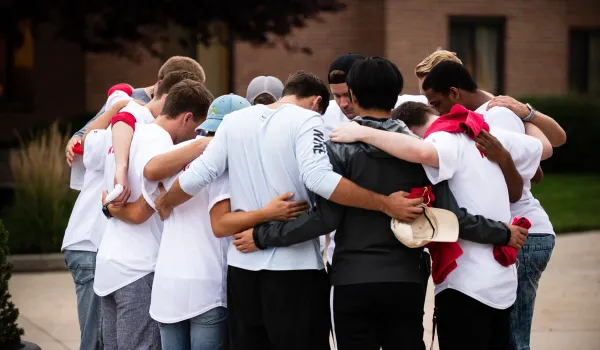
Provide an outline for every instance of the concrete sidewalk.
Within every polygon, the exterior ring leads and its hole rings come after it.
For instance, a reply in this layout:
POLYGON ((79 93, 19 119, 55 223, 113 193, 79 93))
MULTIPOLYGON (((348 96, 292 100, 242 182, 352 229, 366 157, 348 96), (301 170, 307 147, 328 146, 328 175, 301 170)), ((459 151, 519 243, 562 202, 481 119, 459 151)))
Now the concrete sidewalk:
MULTIPOLYGON (((532 338, 532 349, 557 350, 573 349, 584 350, 600 350, 600 232, 593 233, 565 235, 558 238, 551 262, 543 276, 538 293, 532 338)), ((76 301, 73 282, 69 272, 56 272, 52 273, 15 274, 10 282, 10 291, 13 296, 13 300, 21 312, 19 323, 25 330, 24 340, 36 343, 44 350, 75 350, 79 348, 79 330, 76 312, 76 301)), ((426 314, 424 319, 425 333, 424 338, 428 348, 431 341, 431 317, 433 301, 432 286, 427 297, 426 314)))

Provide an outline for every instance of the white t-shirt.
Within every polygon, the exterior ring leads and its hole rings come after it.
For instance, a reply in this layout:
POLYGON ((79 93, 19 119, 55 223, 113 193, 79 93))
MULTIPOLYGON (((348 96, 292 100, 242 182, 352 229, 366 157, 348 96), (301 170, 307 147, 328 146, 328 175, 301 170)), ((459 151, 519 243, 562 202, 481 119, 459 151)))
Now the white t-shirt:
MULTIPOLYGON (((154 271, 159 247, 162 229, 162 223, 158 215, 154 214, 144 223, 137 225, 124 222, 114 218, 108 220, 105 233, 98 251, 94 284, 94 292, 100 296, 105 296, 137 280, 154 271)), ((131 193, 130 202, 136 201, 142 194, 141 190, 143 173, 145 166, 153 157, 170 149, 173 145, 172 139, 168 132, 153 123, 145 125, 138 124, 133 137, 130 150, 128 180, 131 193)), ((105 189, 110 192, 114 187, 115 161, 111 144, 107 150, 107 156, 105 162, 105 189)), ((144 182, 147 193, 155 193, 158 183, 144 182)))
MULTIPOLYGON (((350 121, 337 104, 335 100, 330 100, 326 111, 323 115, 325 140, 329 140, 329 136, 333 130, 337 129, 342 123, 350 121)), ((421 102, 427 105, 429 100, 423 95, 408 95, 404 94, 399 96, 394 108, 396 108, 405 102, 411 101, 416 102, 421 102)), ((335 247, 335 240, 334 242, 335 230, 330 235, 330 242, 327 248, 327 260, 331 265, 335 247)), ((325 236, 320 236, 320 243, 321 251, 324 251, 326 244, 326 240, 325 236)))
MULTIPOLYGON (((549 217, 537 199, 531 194, 531 178, 524 179, 524 184, 523 193, 521 199, 515 203, 511 203, 511 212, 514 217, 527 217, 533 225, 529 230, 530 234, 555 234, 552 224, 549 217)), ((525 134, 525 129, 524 124, 520 118, 510 110, 503 107, 494 107, 487 111, 486 110, 489 101, 476 110, 476 112, 484 115, 486 122, 491 125, 510 131, 525 134)))
MULTIPOLYGON (((265 206, 275 197, 287 192, 294 192, 293 200, 309 200, 307 189, 325 198, 330 198, 342 177, 333 171, 324 144, 323 122, 320 114, 291 104, 285 104, 276 109, 271 109, 263 105, 256 105, 236 111, 226 116, 204 154, 192 162, 189 169, 179 177, 181 187, 187 194, 196 195, 202 187, 214 181, 229 168, 232 211, 240 210, 247 211, 257 210, 265 206)), ((325 268, 320 253, 318 238, 288 247, 270 248, 248 254, 241 253, 232 246, 228 254, 228 265, 252 271, 265 270, 304 270, 325 268)))
MULTIPOLYGON (((164 323, 173 323, 192 318, 218 306, 227 306, 226 280, 227 272, 227 250, 231 241, 230 237, 224 238, 216 238, 212 230, 209 212, 216 203, 230 198, 227 172, 210 185, 205 187, 192 199, 175 208, 169 218, 165 221, 158 256, 152 291, 150 314, 154 320, 164 323)), ((172 185, 182 172, 164 181, 167 191, 172 185)), ((153 208, 155 197, 145 193, 146 200, 153 208)), ((194 140, 175 145, 175 147, 185 146, 194 140)))
MULTIPOLYGON (((103 178, 104 178, 103 166, 104 154, 101 152, 96 152, 92 147, 99 147, 103 149, 105 145, 97 143, 94 139, 107 140, 104 135, 107 130, 95 130, 87 134, 82 166, 86 168, 82 187, 75 204, 65 233, 61 250, 72 250, 97 252, 105 229, 107 220, 101 212, 102 205, 101 200, 101 196, 104 186, 103 178), (98 167, 98 160, 100 157, 102 164, 98 167)), ((116 91, 110 95, 106 103, 108 109, 115 103, 124 99, 132 99, 122 91, 116 91)), ((138 103, 131 102, 138 106, 138 103)))
MULTIPOLYGON (((445 132, 434 132, 424 140, 433 144, 437 150, 439 157, 439 168, 423 166, 430 181, 434 184, 446 180, 460 207, 466 208, 469 213, 508 223, 511 218, 508 190, 503 174, 499 166, 481 155, 474 142, 464 134, 452 134, 445 132)), ((491 307, 498 309, 506 309, 515 302, 517 287, 517 272, 515 264, 505 268, 493 258, 493 245, 470 242, 459 238, 458 242, 464 253, 457 261, 457 268, 451 272, 443 282, 435 287, 436 294, 448 288, 454 289, 491 307)), ((541 156, 542 146, 540 141, 531 137, 491 127, 490 131, 510 153, 517 168, 523 177, 535 174, 541 156)))

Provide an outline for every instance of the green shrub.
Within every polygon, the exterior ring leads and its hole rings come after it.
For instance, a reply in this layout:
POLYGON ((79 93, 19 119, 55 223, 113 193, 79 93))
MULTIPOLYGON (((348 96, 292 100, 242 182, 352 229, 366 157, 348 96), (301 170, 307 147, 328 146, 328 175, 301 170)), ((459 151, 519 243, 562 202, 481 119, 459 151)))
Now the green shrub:
POLYGON ((20 312, 10 300, 11 296, 8 291, 8 281, 11 276, 11 265, 7 262, 7 258, 9 251, 7 244, 8 238, 8 234, 0 219, 0 349, 16 349, 20 347, 21 337, 24 333, 23 329, 19 328, 16 322, 20 312))
POLYGON ((542 163, 542 167, 545 172, 576 173, 600 173, 600 161, 597 153, 600 148, 595 142, 600 132, 600 99, 587 96, 534 96, 518 98, 522 101, 531 103, 536 109, 553 118, 563 127, 567 134, 567 143, 559 148, 554 149, 554 155, 542 163))
POLYGON ((19 149, 10 151, 10 165, 14 181, 14 202, 5 212, 4 221, 11 234, 9 246, 13 253, 43 253, 60 251, 61 243, 77 194, 69 188, 70 171, 64 159, 64 147, 70 137, 70 133, 62 134, 55 122, 49 129, 40 132, 29 142, 23 142, 19 149))

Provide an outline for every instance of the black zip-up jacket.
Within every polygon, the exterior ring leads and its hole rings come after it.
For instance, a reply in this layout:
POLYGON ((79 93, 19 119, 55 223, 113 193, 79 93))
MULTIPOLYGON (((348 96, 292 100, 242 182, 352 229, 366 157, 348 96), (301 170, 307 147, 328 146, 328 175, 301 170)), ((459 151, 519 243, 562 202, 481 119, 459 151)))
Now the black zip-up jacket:
MULTIPOLYGON (((400 243, 395 237, 390 227, 391 219, 384 213, 339 205, 315 195, 313 206, 309 212, 290 222, 271 222, 257 226, 254 230, 254 241, 258 248, 288 246, 309 240, 336 230, 335 239, 335 248, 331 273, 333 285, 379 282, 411 282, 420 283, 419 263, 422 248, 411 249, 400 243)), ((400 191, 410 192, 412 188, 431 185, 421 165, 401 160, 365 143, 342 144, 327 142, 327 151, 334 171, 367 189, 385 195, 400 191)), ((434 206, 454 212, 459 220, 461 238, 479 243, 506 245, 510 237, 510 231, 503 223, 468 214, 465 209, 460 208, 450 190, 448 184, 444 181, 432 187, 435 198, 434 206)), ((353 120, 362 125, 393 132, 411 133, 403 122, 389 119, 378 119, 366 117, 358 117, 353 120)))

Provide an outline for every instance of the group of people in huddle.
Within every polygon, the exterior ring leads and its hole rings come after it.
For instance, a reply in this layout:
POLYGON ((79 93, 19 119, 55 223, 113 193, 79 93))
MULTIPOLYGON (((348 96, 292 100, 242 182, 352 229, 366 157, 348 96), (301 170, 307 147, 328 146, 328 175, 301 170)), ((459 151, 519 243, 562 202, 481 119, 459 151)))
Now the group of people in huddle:
MULTIPOLYGON (((67 163, 85 173, 61 248, 75 284, 82 349, 129 350, 144 349, 321 350, 425 349, 423 322, 426 290, 431 276, 435 286, 434 330, 441 349, 528 349, 537 284, 554 248, 554 232, 547 214, 531 193, 531 185, 543 179, 540 163, 567 140, 564 130, 550 117, 508 96, 495 96, 480 89, 456 54, 438 49, 417 65, 415 72, 422 95, 402 95, 405 82, 401 71, 386 58, 345 54, 334 60, 327 74, 328 84, 307 71, 291 73, 285 84, 273 76, 260 76, 249 82, 246 97, 230 94, 215 98, 205 86, 206 75, 199 63, 189 57, 173 56, 160 68, 155 85, 136 89, 122 82, 109 89, 105 106, 66 146, 67 163), (427 206, 448 210, 458 222, 458 238, 446 243, 434 238, 408 245, 395 237, 391 222, 412 223, 428 214, 427 206)), ((444 231, 444 222, 430 225, 444 231)))

